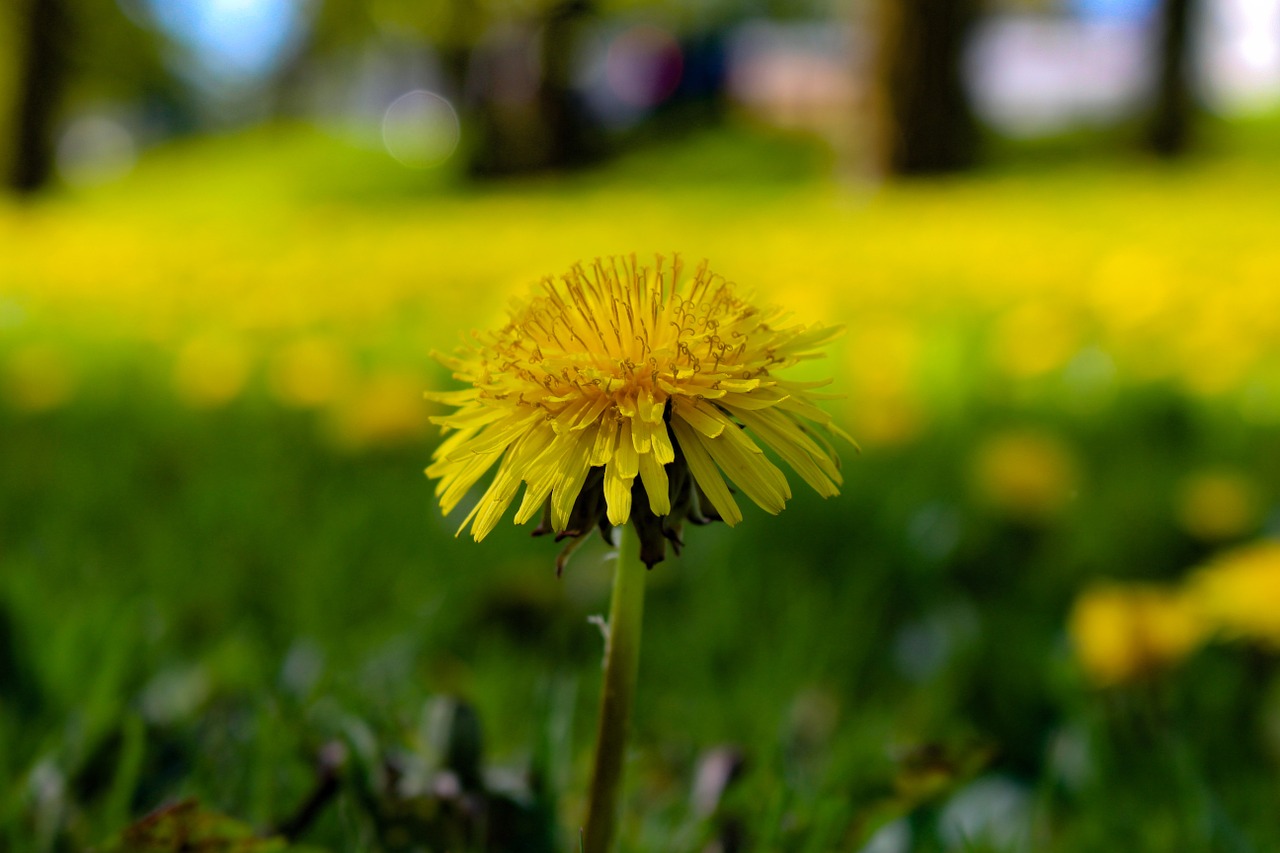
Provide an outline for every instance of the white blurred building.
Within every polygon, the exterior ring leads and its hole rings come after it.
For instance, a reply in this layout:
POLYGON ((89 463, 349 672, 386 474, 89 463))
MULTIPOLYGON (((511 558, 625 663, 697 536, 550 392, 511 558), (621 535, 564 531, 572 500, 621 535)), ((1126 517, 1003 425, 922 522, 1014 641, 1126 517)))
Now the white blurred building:
MULTIPOLYGON (((1109 124, 1139 109, 1153 84, 1156 0, 1075 0, 1060 14, 1005 13, 988 16, 977 29, 967 58, 967 74, 976 108, 982 118, 998 130, 1016 136, 1038 136, 1084 126, 1109 124)), ((828 23, 784 23, 760 21, 740 27, 731 40, 729 80, 732 97, 750 111, 776 124, 828 129, 830 116, 852 109, 864 92, 871 40, 854 24, 837 28, 828 23)), ((1208 108, 1224 114, 1266 110, 1280 104, 1280 0, 1204 0, 1205 18, 1196 29, 1196 75, 1208 108)))

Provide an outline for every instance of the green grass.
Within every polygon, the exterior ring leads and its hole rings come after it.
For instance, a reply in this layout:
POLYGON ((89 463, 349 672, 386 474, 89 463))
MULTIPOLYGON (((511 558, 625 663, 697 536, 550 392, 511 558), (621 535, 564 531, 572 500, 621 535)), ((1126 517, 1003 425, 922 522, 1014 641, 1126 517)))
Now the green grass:
MULTIPOLYGON (((1225 543, 1196 540, 1178 524, 1173 498, 1187 473, 1211 465, 1247 472, 1270 510, 1280 495, 1280 438, 1272 421, 1242 419, 1237 395, 1189 393, 1177 375, 1123 376, 1090 398, 1066 367, 1012 379, 988 363, 981 273, 1011 287, 1023 272, 989 269, 994 259, 1037 255, 1002 241, 1009 225, 1039 246, 1057 242, 1068 265, 1109 248, 1112 225, 1148 241, 1190 233, 1234 206, 1263 211, 1276 179, 1254 154, 1163 175, 1148 167, 1074 165, 1069 173, 1000 173, 895 191, 850 214, 822 182, 819 156, 802 143, 721 136, 692 141, 661 171, 662 151, 626 160, 605 174, 471 191, 437 175, 412 185, 375 153, 336 153, 331 141, 273 131, 159 152, 126 185, 52 199, 29 213, 35 234, 52 246, 83 223, 98 247, 113 247, 106 222, 137 243, 104 276, 125 285, 149 274, 143 225, 159 228, 155 263, 214 292, 219 272, 199 272, 189 246, 260 251, 269 282, 272 245, 348 271, 400 269, 448 269, 449 284, 490 282, 473 304, 435 294, 396 300, 367 323, 322 317, 364 365, 411 363, 427 385, 447 381, 424 357, 494 305, 500 289, 576 239, 622 240, 632 216, 643 243, 693 234, 807 273, 835 255, 836 224, 865 224, 875 275, 902 274, 874 293, 831 297, 852 325, 865 306, 919 319, 930 333, 913 396, 929 415, 920 428, 845 454, 845 493, 828 503, 801 492, 778 519, 750 509, 741 527, 693 529, 685 555, 651 571, 623 850, 699 850, 718 833, 741 832, 755 851, 856 851, 881 825, 900 820, 915 850, 1270 850, 1280 845, 1274 814, 1280 679, 1274 654, 1242 644, 1211 646, 1174 670, 1112 691, 1091 688, 1073 660, 1064 625, 1075 594, 1095 577, 1174 579, 1225 543), (1028 521, 983 498, 973 476, 977 448, 1006 429, 1027 427, 1051 433, 1077 466, 1075 492, 1059 511, 1028 521), (699 756, 722 744, 741 751, 746 768, 713 815, 689 804, 699 756), (471 236, 454 257, 446 240, 414 253, 414 226, 471 236), (956 823, 964 803, 1009 804, 1008 821, 956 823), (519 248, 551 242, 535 260, 476 249, 507 234, 519 248), (943 255, 980 236, 972 257, 926 257, 930 236, 947 235, 943 255), (788 210, 823 229, 807 243, 788 210), (966 284, 952 292, 934 286, 951 269, 966 284), (442 303, 466 315, 422 319, 442 303), (400 243, 370 235, 401 227, 400 243)), ((95 329, 92 292, 60 304, 36 293, 63 270, 29 259, 0 272, 37 327, 20 333, 73 351, 79 383, 72 399, 45 412, 0 408, 0 850, 71 850, 105 842, 148 810, 183 796, 264 829, 291 816, 316 784, 316 750, 336 739, 350 752, 340 789, 300 841, 327 850, 397 849, 406 806, 379 780, 385 755, 409 771, 438 766, 426 709, 433 698, 461 696, 479 711, 488 767, 538 770, 528 822, 553 806, 556 849, 574 849, 593 731, 601 639, 587 617, 606 611, 610 571, 598 542, 577 553, 563 579, 554 578, 555 545, 505 524, 481 545, 452 536, 422 475, 434 437, 356 447, 334 444, 322 414, 280 406, 259 374, 224 408, 189 410, 172 397, 167 335, 148 339, 131 308, 119 328, 95 329)), ((1184 248, 1196 263, 1230 265, 1232 245, 1255 249, 1269 224, 1255 220, 1216 245, 1184 248)), ((850 412, 877 400, 857 385, 850 412)), ((335 275, 324 292, 359 290, 335 275)), ((1261 516, 1238 537, 1256 536, 1268 522, 1261 516)))

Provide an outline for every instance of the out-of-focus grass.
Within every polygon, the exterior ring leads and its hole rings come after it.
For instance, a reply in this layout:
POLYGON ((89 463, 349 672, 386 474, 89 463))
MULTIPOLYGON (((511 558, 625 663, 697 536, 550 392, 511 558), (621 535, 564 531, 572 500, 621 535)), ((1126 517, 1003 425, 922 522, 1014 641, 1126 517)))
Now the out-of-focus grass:
MULTIPOLYGON (((1263 149, 1168 170, 1141 161, 1080 165, 1042 175, 1017 170, 871 193, 825 179, 820 153, 788 141, 714 134, 631 157, 599 175, 473 189, 440 174, 412 179, 378 154, 349 149, 309 130, 278 129, 157 152, 125 184, 0 210, 0 834, 16 850, 97 842, 161 800, 187 793, 261 826, 290 813, 311 786, 310 755, 321 741, 367 728, 385 743, 413 745, 425 697, 458 692, 478 704, 494 760, 520 765, 549 731, 568 730, 555 754, 565 828, 577 817, 592 724, 599 641, 585 617, 604 608, 609 577, 598 548, 581 552, 558 583, 550 570, 555 548, 505 526, 481 546, 453 539, 420 473, 433 440, 420 390, 449 382, 428 354, 499 317, 506 295, 585 256, 679 250, 806 318, 849 325, 831 360, 811 366, 849 396, 832 404, 867 450, 846 460, 847 493, 828 503, 801 493, 778 520, 754 512, 738 530, 693 530, 686 557, 652 571, 627 849, 697 849, 718 820, 739 819, 758 850, 855 850, 883 822, 924 849, 1268 849, 1278 841, 1269 798, 1277 770, 1275 659, 1265 650, 1214 645, 1172 671, 1098 693, 1073 664, 1064 628, 1074 594, 1095 577, 1174 578, 1221 546, 1265 532, 1280 494, 1280 386, 1276 160, 1263 149), (697 754, 726 741, 744 749, 749 769, 719 817, 706 820, 687 804, 697 754)), ((337 850, 369 847, 369 822, 346 794, 307 838, 337 850)))

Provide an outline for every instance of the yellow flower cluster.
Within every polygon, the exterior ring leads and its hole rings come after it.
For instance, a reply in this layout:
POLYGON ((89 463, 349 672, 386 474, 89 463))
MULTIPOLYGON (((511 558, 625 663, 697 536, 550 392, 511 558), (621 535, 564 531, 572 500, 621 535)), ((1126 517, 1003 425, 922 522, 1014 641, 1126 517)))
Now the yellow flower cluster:
POLYGON ((1129 682, 1180 661, 1198 646, 1206 634, 1206 624, 1193 599, 1180 590, 1146 584, 1119 585, 1105 584, 1088 590, 1078 598, 1070 616, 1069 629, 1079 661, 1090 677, 1102 686, 1129 682))
POLYGON ((1280 650, 1280 541, 1266 541, 1249 547, 1235 550, 1214 559, 1191 577, 1189 584, 1190 593, 1210 624, 1216 626, 1224 635, 1255 640, 1280 650))
POLYGON ((1241 639, 1280 649, 1280 548, 1280 541, 1267 540, 1221 554, 1193 572, 1181 586, 1103 584, 1085 591, 1076 601, 1069 620, 1069 630, 1078 658, 1090 678, 1104 686, 1129 682, 1177 663, 1210 638, 1241 639))
MULTIPOLYGON (((562 192, 551 186, 375 205, 350 202, 306 203, 282 182, 221 165, 214 181, 205 160, 174 158, 162 176, 91 199, 24 206, 0 201, 0 400, 34 412, 67 404, 91 387, 102 353, 119 351, 147 361, 170 379, 175 398, 194 407, 218 406, 259 390, 286 404, 319 408, 342 422, 370 386, 385 392, 407 373, 428 387, 427 344, 458 328, 487 327, 511 291, 550 269, 562 269, 586 248, 685 246, 720 260, 723 275, 754 283, 763 298, 850 328, 828 372, 850 396, 839 416, 864 443, 907 442, 966 391, 992 383, 1065 394, 1085 405, 1131 383, 1161 381, 1225 401, 1254 423, 1280 423, 1280 261, 1271 214, 1280 179, 1261 168, 1204 165, 1170 177, 1137 171, 1079 176, 979 177, 936 187, 891 188, 861 205, 822 182, 788 188, 613 185, 562 192)), ((390 434, 424 428, 420 419, 386 424, 390 434)))

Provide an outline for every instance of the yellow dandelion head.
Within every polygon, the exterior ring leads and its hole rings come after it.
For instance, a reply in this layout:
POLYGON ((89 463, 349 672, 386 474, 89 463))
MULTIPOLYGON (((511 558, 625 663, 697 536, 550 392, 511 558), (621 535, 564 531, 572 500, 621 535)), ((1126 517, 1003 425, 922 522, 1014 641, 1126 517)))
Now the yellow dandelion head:
POLYGON ((1188 585, 1207 619, 1225 635, 1255 640, 1276 647, 1280 647, 1280 610, 1275 605, 1280 599, 1280 540, 1265 539, 1223 553, 1215 557, 1194 573, 1188 585))
POLYGON ((1177 518, 1182 528, 1196 538, 1208 542, 1227 540, 1246 534, 1256 527, 1262 520, 1262 505, 1253 482, 1244 473, 1229 469, 1206 469, 1193 474, 1182 481, 1175 498, 1177 518))
POLYGON ((980 497, 987 503, 1014 518, 1027 522, 1047 522, 1062 512, 1072 500, 1079 478, 1077 462, 1069 446, 1059 436, 1032 428, 1013 428, 992 434, 976 448, 972 473, 974 485, 980 497))
POLYGON ((571 540, 565 554, 597 525, 607 536, 612 526, 633 522, 640 533, 642 558, 650 566, 664 558, 666 540, 680 548, 682 524, 721 520, 733 526, 743 518, 726 478, 766 511, 777 514, 791 495, 785 475, 762 451, 767 446, 823 497, 836 494, 841 480, 836 453, 811 423, 848 438, 814 402, 822 382, 787 381, 778 375, 783 369, 820 354, 817 348, 840 332, 838 328, 792 324, 779 309, 758 307, 743 299, 733 284, 702 266, 686 277, 678 259, 643 268, 632 258, 597 260, 589 269, 577 264, 559 279, 545 278, 531 299, 513 305, 510 322, 495 331, 479 334, 453 357, 439 357, 468 388, 426 396, 458 410, 432 420, 447 432, 426 474, 439 480, 435 490, 446 515, 495 464, 497 474, 458 532, 469 526, 477 542, 487 535, 512 503, 522 482, 525 490, 514 520, 522 524, 541 511, 544 519, 534 534, 551 532, 571 540))
POLYGON ((1107 686, 1134 681, 1176 663, 1190 655, 1205 636, 1206 626, 1199 609, 1189 596, 1177 589, 1145 584, 1122 585, 1104 584, 1086 590, 1075 602, 1070 616, 1069 629, 1077 656, 1088 676, 1097 684, 1107 686))

